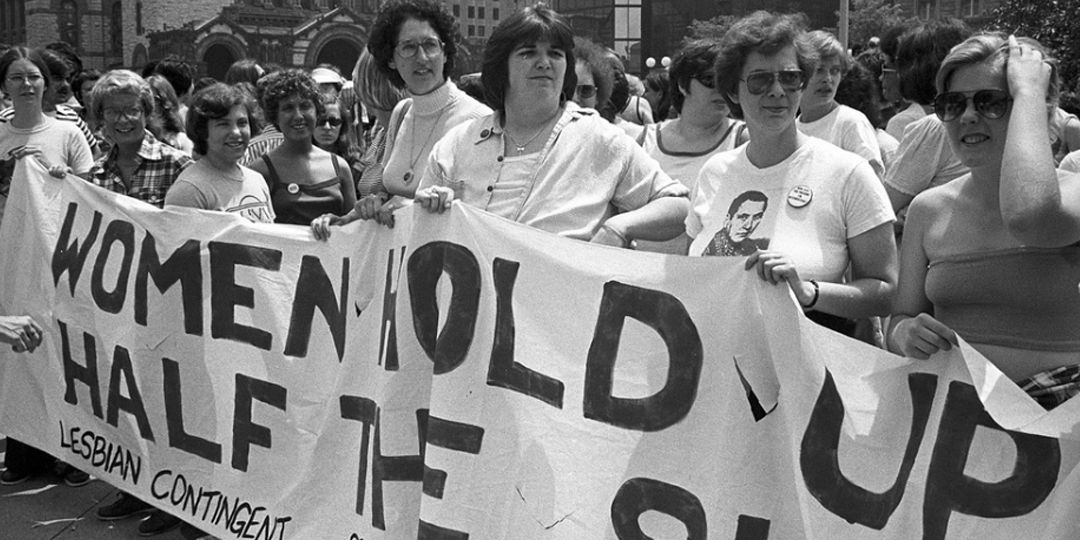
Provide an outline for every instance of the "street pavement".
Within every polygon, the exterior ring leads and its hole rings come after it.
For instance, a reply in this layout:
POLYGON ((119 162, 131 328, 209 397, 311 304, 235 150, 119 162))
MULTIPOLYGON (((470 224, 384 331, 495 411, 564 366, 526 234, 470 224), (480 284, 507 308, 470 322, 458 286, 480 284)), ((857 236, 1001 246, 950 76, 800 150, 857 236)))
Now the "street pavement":
MULTIPOLYGON (((139 521, 145 517, 145 513, 114 522, 104 522, 96 518, 96 508, 112 503, 120 491, 105 482, 95 479, 85 486, 75 488, 65 485, 61 477, 53 475, 32 478, 23 484, 12 486, 0 486, 0 540, 86 540, 151 538, 155 540, 183 540, 188 537, 183 534, 180 528, 152 537, 139 537, 137 530, 139 521)), ((0 436, 0 464, 7 441, 0 436)))

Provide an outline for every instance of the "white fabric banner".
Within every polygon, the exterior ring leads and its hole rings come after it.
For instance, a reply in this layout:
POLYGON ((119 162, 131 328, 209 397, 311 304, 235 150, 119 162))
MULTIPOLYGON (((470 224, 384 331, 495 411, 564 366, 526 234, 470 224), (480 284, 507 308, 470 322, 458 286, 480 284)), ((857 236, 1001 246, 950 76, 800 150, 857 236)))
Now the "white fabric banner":
POLYGON ((315 242, 305 228, 254 224, 228 214, 157 209, 73 179, 53 180, 35 163, 22 160, 0 232, 0 307, 5 314, 29 313, 46 327, 45 344, 31 355, 4 351, 0 366, 0 431, 45 450, 222 538, 310 539, 667 538, 1080 538, 1078 474, 1080 399, 1046 412, 968 346, 914 363, 830 332, 804 319, 784 286, 767 286, 732 259, 671 257, 600 247, 556 237, 457 204, 445 216, 400 211, 393 230, 362 222, 335 231, 329 242, 315 242))

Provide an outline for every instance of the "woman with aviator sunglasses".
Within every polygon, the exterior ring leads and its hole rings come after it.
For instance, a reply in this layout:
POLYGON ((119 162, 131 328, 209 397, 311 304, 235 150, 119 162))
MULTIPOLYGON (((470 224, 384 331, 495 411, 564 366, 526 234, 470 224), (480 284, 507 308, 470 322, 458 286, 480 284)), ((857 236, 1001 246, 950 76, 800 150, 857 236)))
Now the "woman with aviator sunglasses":
POLYGON ((867 160, 797 130, 796 114, 807 81, 816 66, 816 56, 796 18, 759 11, 736 22, 722 38, 715 69, 718 87, 732 110, 742 115, 751 136, 748 144, 712 158, 702 169, 692 195, 691 211, 686 220, 686 232, 692 239, 688 253, 695 256, 745 256, 745 267, 770 284, 788 286, 811 320, 849 335, 854 330, 854 319, 887 314, 896 280, 896 250, 891 227, 894 217, 882 185, 867 160), (850 266, 850 279, 844 277, 850 266))
POLYGON ((911 202, 902 244, 900 282, 888 340, 891 351, 924 360, 940 350, 951 350, 961 336, 1044 407, 1051 408, 1080 391, 1080 343, 1080 245, 1080 224, 1076 178, 1055 172, 1046 123, 1055 106, 1059 86, 1043 47, 1035 40, 1008 38, 1001 34, 983 34, 969 38, 949 52, 938 73, 935 112, 947 128, 949 143, 971 172, 945 185, 921 193, 911 202))
POLYGON ((331 93, 322 92, 320 96, 324 106, 324 113, 317 117, 313 141, 316 146, 344 159, 351 168, 360 158, 360 148, 353 142, 353 133, 350 127, 352 123, 352 116, 348 107, 344 106, 339 97, 331 93))

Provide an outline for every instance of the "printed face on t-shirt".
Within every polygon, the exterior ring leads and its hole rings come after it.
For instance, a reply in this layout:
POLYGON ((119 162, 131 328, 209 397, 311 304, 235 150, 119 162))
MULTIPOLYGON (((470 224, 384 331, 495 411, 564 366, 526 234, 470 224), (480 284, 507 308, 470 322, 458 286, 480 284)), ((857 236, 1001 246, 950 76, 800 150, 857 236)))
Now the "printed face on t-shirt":
POLYGON ((731 240, 735 242, 741 242, 748 238, 756 229, 764 216, 765 212, 766 203, 752 200, 748 200, 743 202, 733 215, 729 215, 728 222, 728 233, 731 240))

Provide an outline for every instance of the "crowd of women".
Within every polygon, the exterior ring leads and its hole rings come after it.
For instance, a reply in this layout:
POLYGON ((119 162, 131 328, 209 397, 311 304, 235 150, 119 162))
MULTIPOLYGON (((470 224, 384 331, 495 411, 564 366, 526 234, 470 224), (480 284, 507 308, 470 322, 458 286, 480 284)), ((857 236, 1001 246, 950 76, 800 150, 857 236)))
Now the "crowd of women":
MULTIPOLYGON (((78 81, 87 125, 56 96, 64 60, 55 52, 13 47, 0 57, 0 77, 11 111, 0 115, 0 158, 39 158, 57 178, 70 174, 158 206, 181 206, 236 213, 250 220, 309 225, 315 239, 326 239, 337 226, 362 219, 393 227, 395 210, 414 203, 428 212, 451 212, 455 201, 561 236, 605 245, 680 255, 740 257, 746 270, 769 284, 787 287, 809 320, 918 360, 967 341, 1047 409, 1080 392, 1080 184, 1072 171, 1079 170, 1080 120, 1056 107, 1060 83, 1054 60, 1037 41, 994 33, 973 33, 956 21, 934 21, 890 30, 875 47, 853 58, 829 32, 807 31, 800 17, 757 12, 734 23, 720 40, 688 40, 667 68, 641 81, 627 75, 618 56, 574 35, 564 18, 543 5, 523 9, 502 21, 487 41, 480 77, 452 81, 459 39, 456 22, 441 4, 427 0, 398 0, 383 5, 350 86, 328 65, 309 72, 240 62, 224 82, 169 79, 170 69, 144 75, 119 69, 78 81)), ((40 344, 42 328, 26 316, 0 319, 0 339, 22 351, 40 344)), ((101 511, 102 519, 119 519, 148 508, 127 496, 101 511)), ((9 451, 4 484, 34 474, 9 451)), ((170 528, 179 521, 161 512, 140 524, 147 534, 170 528)))

